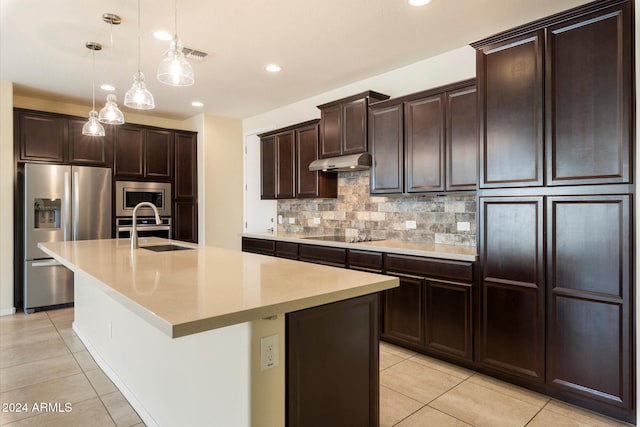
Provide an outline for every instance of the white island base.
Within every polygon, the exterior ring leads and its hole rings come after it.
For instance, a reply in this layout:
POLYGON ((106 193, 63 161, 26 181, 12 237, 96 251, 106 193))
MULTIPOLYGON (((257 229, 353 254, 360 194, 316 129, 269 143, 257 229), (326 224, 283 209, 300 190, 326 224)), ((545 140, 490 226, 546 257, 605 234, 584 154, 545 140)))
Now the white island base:
POLYGON ((131 404, 147 426, 285 426, 284 315, 278 315, 275 319, 251 321, 177 338, 170 338, 104 292, 100 283, 85 274, 76 272, 74 330, 98 364, 131 404), (260 338, 273 334, 279 335, 279 365, 264 371, 259 370, 260 338))

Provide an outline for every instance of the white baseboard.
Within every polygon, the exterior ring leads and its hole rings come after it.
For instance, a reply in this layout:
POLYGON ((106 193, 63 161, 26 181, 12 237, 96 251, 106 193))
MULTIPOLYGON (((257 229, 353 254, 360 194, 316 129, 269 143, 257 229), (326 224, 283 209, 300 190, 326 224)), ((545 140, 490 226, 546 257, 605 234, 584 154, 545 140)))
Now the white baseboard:
POLYGON ((115 385, 129 403, 135 410, 147 427, 160 427, 157 423, 135 396, 105 361, 99 355, 91 343, 77 328, 74 321, 72 324, 72 329, 85 346, 95 361, 105 374, 115 385))
POLYGON ((16 313, 16 309, 15 307, 11 307, 13 308, 0 310, 0 316, 3 316, 12 315, 16 313))

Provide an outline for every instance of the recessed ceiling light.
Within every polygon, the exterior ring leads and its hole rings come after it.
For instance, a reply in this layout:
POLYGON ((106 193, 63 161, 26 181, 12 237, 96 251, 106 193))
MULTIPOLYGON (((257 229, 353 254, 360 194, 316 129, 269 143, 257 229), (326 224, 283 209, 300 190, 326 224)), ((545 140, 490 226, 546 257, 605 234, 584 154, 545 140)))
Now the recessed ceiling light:
POLYGON ((113 85, 109 84, 103 84, 99 87, 102 89, 106 91, 114 91, 115 89, 115 87, 113 85))
POLYGON ((198 101, 193 101, 191 105, 195 107, 203 107, 204 104, 202 102, 198 101))
POLYGON ((413 6, 422 6, 427 4, 432 0, 409 0, 409 4, 413 6))
POLYGON ((172 35, 166 31, 162 30, 158 30, 153 33, 154 38, 164 41, 168 41, 173 39, 173 35, 172 35))
POLYGON ((265 69, 270 72, 274 72, 273 73, 281 71, 282 68, 279 65, 275 64, 270 64, 266 66, 265 65, 265 69))

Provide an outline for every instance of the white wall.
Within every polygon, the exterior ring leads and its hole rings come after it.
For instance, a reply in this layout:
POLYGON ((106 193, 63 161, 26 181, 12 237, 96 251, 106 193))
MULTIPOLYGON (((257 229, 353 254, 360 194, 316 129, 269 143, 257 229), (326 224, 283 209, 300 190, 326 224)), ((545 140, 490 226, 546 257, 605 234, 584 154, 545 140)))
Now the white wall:
POLYGON ((320 117, 320 112, 315 106, 368 90, 373 90, 394 97, 400 96, 475 77, 475 50, 468 45, 437 56, 382 74, 347 85, 282 107, 265 113, 248 118, 243 121, 243 131, 245 135, 261 131, 273 127, 278 128, 320 117))
POLYGON ((4 207, 0 211, 0 316, 14 313, 13 300, 13 268, 14 264, 13 249, 13 187, 14 183, 13 146, 13 115, 12 111, 13 101, 13 88, 11 83, 6 81, 0 81, 0 206, 4 207))

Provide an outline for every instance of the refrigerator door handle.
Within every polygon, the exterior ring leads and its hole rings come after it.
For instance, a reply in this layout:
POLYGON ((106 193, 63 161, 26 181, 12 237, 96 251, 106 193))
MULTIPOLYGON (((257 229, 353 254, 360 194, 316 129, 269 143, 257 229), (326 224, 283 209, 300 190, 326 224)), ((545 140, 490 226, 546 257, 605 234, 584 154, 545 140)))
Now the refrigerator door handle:
POLYGON ((52 260, 48 261, 43 261, 33 262, 31 265, 34 267, 50 267, 61 266, 63 265, 59 262, 55 260, 52 260))
POLYGON ((78 240, 78 224, 79 196, 79 172, 74 170, 73 175, 73 183, 72 187, 73 195, 71 200, 72 206, 72 240, 78 240))
POLYGON ((63 223, 63 227, 64 241, 71 240, 71 229, 70 231, 71 223, 71 185, 69 172, 65 171, 64 174, 64 206, 63 223))

